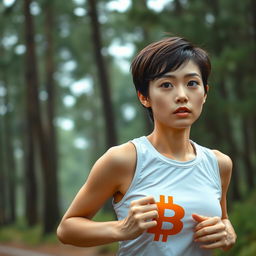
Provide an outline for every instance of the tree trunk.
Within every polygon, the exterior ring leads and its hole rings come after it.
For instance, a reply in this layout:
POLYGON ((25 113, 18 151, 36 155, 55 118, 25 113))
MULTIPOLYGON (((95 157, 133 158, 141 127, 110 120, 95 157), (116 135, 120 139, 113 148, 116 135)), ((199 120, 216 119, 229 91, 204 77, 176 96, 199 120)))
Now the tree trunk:
MULTIPOLYGON (((238 164, 240 157, 239 151, 237 148, 237 144, 236 142, 232 131, 234 130, 230 118, 231 114, 227 113, 224 113, 223 118, 221 125, 223 127, 224 133, 226 135, 223 135, 228 143, 229 147, 229 150, 233 163, 232 184, 231 182, 232 194, 232 199, 236 200, 240 200, 241 198, 241 194, 239 185, 238 164)), ((220 90, 223 97, 224 98, 228 100, 228 93, 225 82, 224 83, 220 85, 220 90)))
POLYGON ((255 138, 254 134, 253 121, 251 118, 247 117, 248 118, 244 118, 243 127, 244 147, 243 156, 245 164, 245 168, 247 184, 250 190, 254 189, 255 181, 254 173, 253 158, 255 152, 254 151, 254 144, 255 138))
MULTIPOLYGON (((9 224, 15 222, 15 205, 16 207, 15 201, 16 201, 15 197, 16 185, 15 180, 16 176, 14 160, 13 137, 11 122, 11 116, 12 114, 9 107, 11 105, 9 102, 9 97, 8 74, 7 63, 3 60, 1 71, 1 78, 2 86, 5 90, 5 93, 2 97, 2 104, 6 107, 6 111, 1 118, 0 138, 0 142, 1 146, 0 153, 1 154, 0 159, 1 164, 0 169, 0 176, 1 181, 0 185, 1 189, 0 193, 1 193, 0 203, 2 207, 1 208, 0 219, 0 223, 9 224)), ((4 47, 0 46, 0 50, 1 56, 4 56, 5 51, 4 47)))
MULTIPOLYGON (((255 0, 251 0, 250 5, 251 3, 251 14, 252 24, 252 28, 253 38, 256 44, 256 4, 255 0)), ((256 56, 256 52, 254 52, 255 57, 256 56)))
MULTIPOLYGON (((52 232, 56 227, 56 225, 59 219, 58 212, 57 186, 56 181, 56 174, 51 161, 52 159, 49 155, 51 152, 49 142, 50 138, 44 129, 42 119, 41 117, 40 104, 38 96, 38 84, 37 66, 35 50, 34 35, 34 29, 32 16, 30 12, 30 0, 24 0, 25 14, 25 20, 27 57, 26 74, 28 90, 28 98, 27 98, 30 117, 33 134, 33 140, 31 144, 36 143, 38 149, 39 149, 42 172, 43 182, 43 227, 44 234, 52 232)), ((37 201, 33 201, 34 204, 37 201)))
MULTIPOLYGON (((142 116, 143 120, 144 132, 147 134, 151 133, 153 129, 154 124, 153 121, 149 115, 149 114, 146 108, 143 107, 143 108, 140 113, 142 116)), ((134 14, 140 10, 145 10, 149 11, 147 5, 147 1, 145 0, 140 1, 134 0, 132 0, 132 7, 130 13, 130 17, 133 17, 133 13, 134 14)), ((145 44, 147 44, 151 43, 150 38, 150 28, 147 26, 141 26, 142 36, 142 38, 143 46, 139 45, 137 45, 137 49, 138 51, 142 50, 140 48, 145 46, 145 44)), ((142 12, 138 18, 137 23, 143 22, 145 18, 144 16, 144 12, 142 12)))
MULTIPOLYGON (((100 84, 100 91, 101 95, 103 112, 104 116, 105 124, 105 138, 106 148, 109 148, 113 146, 117 145, 117 136, 115 120, 112 101, 111 99, 110 86, 107 69, 106 68, 103 57, 101 53, 102 47, 102 43, 100 29, 100 25, 98 19, 98 15, 97 11, 96 0, 88 0, 90 21, 91 21, 91 37, 92 43, 94 47, 94 54, 97 67, 100 84)), ((104 206, 104 210, 108 211, 112 211, 112 204, 110 198, 104 206)))
POLYGON ((25 192, 25 213, 27 220, 28 225, 30 226, 34 226, 37 222, 38 220, 38 216, 37 205, 36 203, 38 199, 38 195, 37 182, 36 176, 35 153, 35 147, 33 139, 34 135, 35 137, 32 125, 32 121, 30 116, 29 109, 27 109, 27 131, 25 159, 25 170, 24 174, 25 192))
POLYGON ((32 17, 30 11, 30 0, 24 0, 25 31, 26 49, 26 62, 25 69, 26 81, 27 91, 26 89, 27 97, 26 101, 27 123, 27 145, 25 165, 25 177, 26 203, 25 210, 28 223, 29 227, 35 225, 38 219, 37 206, 38 193, 37 186, 36 176, 35 153, 35 144, 37 132, 36 127, 38 120, 38 113, 37 109, 38 105, 37 86, 38 82, 35 52, 33 22, 32 17))
MULTIPOLYGON (((8 191, 8 222, 10 223, 14 223, 16 219, 16 170, 14 156, 13 138, 12 121, 12 114, 13 114, 8 107, 10 105, 9 102, 9 88, 7 78, 5 78, 4 81, 6 90, 5 101, 5 105, 7 109, 7 111, 5 115, 4 116, 4 131, 5 137, 4 135, 5 140, 4 145, 5 143, 6 151, 5 155, 6 157, 6 161, 7 179, 8 183, 7 187, 8 191)), ((4 74, 8 74, 7 72, 4 74)))
MULTIPOLYGON (((252 22, 253 40, 254 46, 253 50, 252 59, 252 63, 255 61, 256 57, 256 2, 255 0, 251 0, 251 12, 252 22)), ((256 114, 254 110, 254 114, 251 116, 250 125, 250 129, 249 134, 251 134, 252 138, 249 138, 250 141, 252 139, 251 143, 252 145, 252 150, 251 154, 253 159, 256 159, 256 145, 255 136, 256 118, 256 114)), ((252 65, 253 68, 252 73, 256 74, 255 73, 255 65, 252 65)), ((254 176, 254 180, 255 182, 255 178, 254 176)))
POLYGON ((182 14, 183 8, 181 3, 180 0, 174 0, 175 11, 175 15, 178 17, 182 14))
POLYGON ((58 165, 57 162, 57 152, 56 131, 54 126, 55 108, 55 85, 53 76, 54 74, 54 65, 53 34, 54 23, 53 18, 53 7, 54 1, 47 1, 45 5, 45 23, 46 45, 45 67, 46 75, 46 89, 48 96, 47 104, 46 121, 46 131, 45 136, 47 140, 48 151, 48 157, 50 165, 48 170, 43 170, 44 180, 44 195, 45 199, 44 210, 44 233, 48 233, 52 231, 59 219, 58 187, 57 174, 58 165))
POLYGON ((98 16, 96 4, 96 0, 88 0, 89 9, 89 13, 91 24, 91 31, 92 35, 91 37, 92 43, 94 47, 94 51, 95 59, 98 71, 98 74, 100 82, 101 94, 103 111, 105 122, 105 139, 107 148, 111 147, 117 144, 117 136, 115 120, 112 101, 111 99, 110 86, 107 70, 104 61, 103 57, 101 53, 102 47, 102 43, 100 29, 100 25, 98 20, 98 16))
POLYGON ((4 136, 3 121, 3 117, 0 116, 0 225, 4 225, 7 224, 7 214, 6 210, 7 206, 6 193, 6 183, 7 179, 6 178, 6 171, 4 157, 4 139, 3 141, 4 136))

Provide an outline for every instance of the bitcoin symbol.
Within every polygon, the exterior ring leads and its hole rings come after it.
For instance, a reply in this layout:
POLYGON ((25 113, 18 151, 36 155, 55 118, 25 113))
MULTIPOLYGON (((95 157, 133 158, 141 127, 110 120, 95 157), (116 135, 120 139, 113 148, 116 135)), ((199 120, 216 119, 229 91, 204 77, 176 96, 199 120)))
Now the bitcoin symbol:
POLYGON ((183 222, 181 220, 184 216, 185 213, 183 208, 180 206, 173 203, 173 198, 172 196, 168 196, 168 203, 165 203, 165 197, 164 195, 160 195, 160 202, 157 202, 158 211, 159 217, 157 220, 157 226, 148 229, 147 232, 155 234, 154 239, 154 241, 159 241, 160 237, 161 234, 162 236, 162 242, 166 242, 168 237, 168 235, 174 235, 178 233, 182 230, 183 226, 183 222), (164 216, 165 210, 170 210, 174 211, 175 215, 170 217, 168 216, 164 216), (172 227, 169 229, 164 229, 162 228, 163 224, 163 222, 168 222, 172 224, 172 227))

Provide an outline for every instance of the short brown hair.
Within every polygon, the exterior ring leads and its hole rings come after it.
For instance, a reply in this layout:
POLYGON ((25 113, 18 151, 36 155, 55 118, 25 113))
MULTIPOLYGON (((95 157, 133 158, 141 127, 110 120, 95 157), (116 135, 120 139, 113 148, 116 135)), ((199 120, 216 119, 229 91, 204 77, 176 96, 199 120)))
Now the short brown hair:
MULTIPOLYGON (((190 60, 194 61, 198 66, 202 76, 203 86, 204 84, 205 93, 207 93, 207 89, 208 79, 211 69, 211 64, 208 55, 206 51, 200 48, 193 45, 192 43, 185 39, 180 37, 169 37, 162 40, 152 43, 140 51, 137 55, 133 60, 131 66, 131 70, 136 91, 138 91, 145 96, 148 96, 148 92, 149 82, 159 77, 168 72, 173 71, 177 69, 184 63, 190 60)), ((149 108, 150 115, 153 119, 151 107, 149 108)))

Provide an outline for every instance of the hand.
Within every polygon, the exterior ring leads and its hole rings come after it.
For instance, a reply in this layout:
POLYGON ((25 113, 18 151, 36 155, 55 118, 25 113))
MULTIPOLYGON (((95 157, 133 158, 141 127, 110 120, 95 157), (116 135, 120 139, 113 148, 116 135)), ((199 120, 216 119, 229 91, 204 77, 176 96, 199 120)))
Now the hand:
POLYGON ((192 214, 193 219, 198 223, 195 228, 194 241, 197 242, 201 242, 206 243, 202 245, 199 247, 206 249, 217 249, 215 248, 229 249, 235 242, 235 233, 233 229, 231 223, 229 227, 226 222, 219 217, 207 217, 195 214, 192 214))
POLYGON ((121 239, 119 240, 129 240, 134 239, 144 232, 146 230, 157 225, 157 223, 154 219, 158 218, 158 213, 157 206, 153 197, 149 196, 150 197, 145 197, 141 199, 137 200, 131 202, 130 209, 128 215, 124 220, 120 221, 119 230, 120 228, 120 235, 121 239))

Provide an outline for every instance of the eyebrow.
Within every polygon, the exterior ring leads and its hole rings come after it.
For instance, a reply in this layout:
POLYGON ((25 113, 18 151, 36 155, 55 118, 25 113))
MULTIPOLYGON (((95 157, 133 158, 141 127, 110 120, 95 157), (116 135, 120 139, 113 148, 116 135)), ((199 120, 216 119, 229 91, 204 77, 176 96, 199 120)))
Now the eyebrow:
MULTIPOLYGON (((196 76, 200 78, 202 77, 197 73, 188 73, 184 75, 185 78, 190 77, 192 77, 196 76)), ((164 74, 158 78, 176 78, 176 76, 175 75, 167 74, 164 74)))

